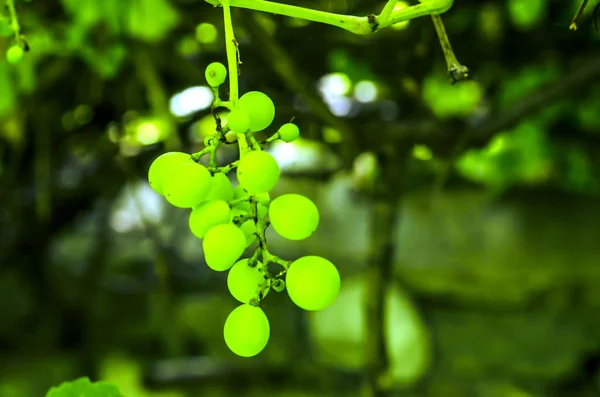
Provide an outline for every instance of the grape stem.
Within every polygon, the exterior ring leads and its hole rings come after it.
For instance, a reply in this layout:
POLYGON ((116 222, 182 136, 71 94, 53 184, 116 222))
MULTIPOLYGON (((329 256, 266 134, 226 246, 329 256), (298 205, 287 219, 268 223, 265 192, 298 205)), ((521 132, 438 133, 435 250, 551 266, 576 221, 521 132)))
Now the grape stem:
POLYGON ((217 167, 218 172, 225 173, 223 174, 228 174, 229 172, 237 167, 239 163, 239 160, 237 160, 225 166, 221 167, 217 167))
POLYGON ((14 0, 6 0, 6 4, 9 10, 10 15, 11 19, 11 27, 14 33, 15 40, 20 43, 21 30, 16 11, 14 3, 14 0))
POLYGON ((249 141, 250 139, 251 146, 254 151, 261 151, 262 149, 259 143, 256 139, 255 137, 250 134, 248 136, 249 141))
POLYGON ((469 78, 469 69, 458 61, 446 32, 442 19, 440 15, 432 15, 431 17, 442 48, 447 65, 447 69, 449 74, 452 79, 452 84, 469 78))
POLYGON ((208 146, 206 147, 200 151, 192 154, 191 156, 193 161, 195 162, 199 162, 201 158, 202 157, 207 154, 210 153, 211 149, 211 146, 208 146))
POLYGON ((268 227, 269 223, 265 218, 260 218, 258 215, 258 204, 261 201, 252 195, 249 196, 250 212, 250 216, 254 221, 256 230, 254 234, 258 241, 258 246, 257 248, 248 262, 250 266, 254 266, 258 261, 259 256, 262 260, 259 269, 265 276, 265 280, 261 286, 258 296, 253 300, 257 305, 264 295, 264 293, 276 279, 284 274, 287 270, 291 261, 287 261, 277 256, 270 253, 267 247, 267 243, 265 235, 266 228, 268 227), (267 265, 271 263, 276 263, 284 268, 278 275, 274 277, 269 274, 267 265))
POLYGON ((239 215, 234 217, 232 222, 236 225, 238 226, 243 224, 247 221, 253 219, 251 215, 247 214, 245 215, 239 215))
POLYGON ((276 133, 267 139, 265 143, 269 143, 274 141, 278 139, 280 139, 280 133, 278 132, 276 133))
POLYGON ((236 40, 234 35, 231 11, 230 4, 230 0, 220 0, 223 8, 226 50, 228 67, 229 86, 230 90, 229 95, 229 100, 234 107, 237 103, 239 94, 238 89, 238 70, 236 40))
POLYGON ((239 7, 272 14, 277 14, 335 26, 359 35, 371 34, 391 25, 424 16, 444 13, 452 7, 454 0, 422 0, 421 3, 397 10, 393 10, 396 0, 389 0, 379 16, 372 14, 365 17, 361 17, 332 13, 296 6, 261 0, 204 0, 215 6, 239 7))

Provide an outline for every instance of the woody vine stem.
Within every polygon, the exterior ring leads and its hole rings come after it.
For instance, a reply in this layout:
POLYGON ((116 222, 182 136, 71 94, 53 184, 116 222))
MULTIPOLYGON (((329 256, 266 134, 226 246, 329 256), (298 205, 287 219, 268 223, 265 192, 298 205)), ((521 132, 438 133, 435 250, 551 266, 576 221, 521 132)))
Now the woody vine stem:
POLYGON ((432 17, 448 66, 448 71, 454 83, 469 78, 468 68, 459 63, 453 51, 439 14, 446 12, 452 7, 454 0, 423 0, 418 4, 399 9, 395 8, 397 0, 388 0, 382 11, 377 15, 373 14, 363 17, 332 13, 296 6, 261 0, 204 0, 214 6, 222 6, 224 10, 228 63, 230 76, 234 77, 230 81, 230 91, 233 98, 237 98, 237 73, 231 73, 237 70, 234 66, 238 63, 236 58, 237 50, 232 31, 227 29, 231 24, 231 7, 241 8, 302 19, 330 25, 346 30, 355 34, 364 35, 376 33, 380 30, 395 24, 428 15, 432 17))

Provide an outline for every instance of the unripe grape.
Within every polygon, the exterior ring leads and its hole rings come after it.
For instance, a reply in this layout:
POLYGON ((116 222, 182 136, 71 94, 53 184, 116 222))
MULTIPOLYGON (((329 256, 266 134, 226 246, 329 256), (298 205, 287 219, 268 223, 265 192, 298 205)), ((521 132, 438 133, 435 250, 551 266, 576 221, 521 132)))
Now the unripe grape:
POLYGON ((243 357, 251 357, 256 355, 262 351, 267 345, 270 335, 270 325, 267 317, 261 308, 246 304, 242 304, 232 311, 227 318, 224 327, 224 338, 227 345, 230 350, 237 355, 243 357))
POLYGON ((234 263, 238 260, 243 253, 246 247, 246 237, 241 229, 230 223, 215 226, 206 233, 203 240, 203 249, 207 265, 212 269, 216 271, 224 271, 232 267, 234 263))
POLYGON ((317 207, 311 200, 304 196, 297 194, 286 194, 276 198, 271 202, 269 210, 269 219, 274 230, 283 237, 290 240, 301 240, 307 238, 317 229, 319 222, 319 213, 317 207))
POLYGON ((298 259, 291 264, 286 274, 286 288, 291 299, 296 305, 305 310, 312 311, 324 309, 333 303, 339 293, 341 283, 339 273, 337 269, 331 262, 324 258, 317 256, 306 256, 298 259))
POLYGON ((250 123, 250 119, 245 111, 241 109, 234 109, 228 114, 227 124, 234 133, 245 133, 248 131, 250 123))
POLYGON ((300 131, 299 133, 299 129, 296 124, 291 123, 287 123, 283 125, 282 125, 279 130, 278 132, 282 140, 289 143, 295 140, 299 137, 300 131))
POLYGON ((220 200, 229 201, 233 199, 234 195, 234 190, 231 182, 227 176, 223 173, 219 172, 214 175, 211 179, 211 186, 206 198, 206 200, 220 200))
POLYGON ((270 191, 278 182, 280 174, 280 168, 273 156, 267 152, 261 151, 253 151, 244 155, 240 161, 237 170, 237 175, 240 185, 246 190, 251 193, 264 193, 270 191))
POLYGON ((219 62, 213 62, 206 67, 205 73, 205 77, 208 84, 212 87, 217 87, 224 83, 227 75, 227 71, 225 66, 219 62))
POLYGON ((192 162, 186 162, 173 168, 164 183, 164 194, 168 202, 177 207, 182 208, 192 208, 203 202, 210 188, 211 174, 203 165, 192 162))
POLYGON ((247 114, 250 122, 249 129, 252 132, 262 131, 272 123, 275 115, 275 109, 273 101, 264 93, 257 91, 246 92, 239 100, 238 103, 239 108, 244 110, 247 114))
POLYGON ((220 200, 210 200, 205 202, 194 208, 189 217, 189 227, 193 234, 200 239, 202 239, 210 229, 220 224, 225 224, 229 222, 231 210, 227 202, 220 200))
POLYGON ((229 270, 227 281, 228 288, 232 296, 237 300, 243 303, 249 303, 252 299, 256 297, 265 278, 263 273, 258 268, 263 265, 259 262, 253 267, 248 266, 248 259, 243 259, 234 264, 234 266, 229 270))
POLYGON ((161 155, 154 160, 151 165, 148 172, 148 181, 153 190, 162 195, 164 195, 164 184, 167 178, 171 176, 172 169, 186 162, 193 162, 189 154, 181 152, 168 152, 161 155))
POLYGON ((6 58, 9 63, 13 65, 15 65, 19 63, 23 58, 25 53, 23 49, 18 45, 13 45, 7 50, 6 54, 6 58))

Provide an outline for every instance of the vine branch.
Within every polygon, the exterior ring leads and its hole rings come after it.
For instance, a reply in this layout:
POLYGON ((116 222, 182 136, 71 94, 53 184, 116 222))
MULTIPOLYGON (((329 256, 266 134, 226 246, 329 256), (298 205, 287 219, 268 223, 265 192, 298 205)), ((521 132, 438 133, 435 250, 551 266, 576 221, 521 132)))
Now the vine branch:
POLYGON ((454 0, 430 0, 398 10, 393 10, 396 0, 389 0, 381 14, 377 16, 371 15, 364 17, 332 13, 296 6, 261 0, 204 0, 214 6, 227 6, 242 8, 274 14, 297 18, 330 25, 361 35, 371 34, 391 25, 424 16, 444 13, 452 7, 454 0))
POLYGON ((20 25, 18 19, 14 3, 14 0, 6 0, 6 4, 9 10, 10 15, 11 19, 11 27, 14 33, 14 36, 16 41, 20 41, 21 31, 20 25))

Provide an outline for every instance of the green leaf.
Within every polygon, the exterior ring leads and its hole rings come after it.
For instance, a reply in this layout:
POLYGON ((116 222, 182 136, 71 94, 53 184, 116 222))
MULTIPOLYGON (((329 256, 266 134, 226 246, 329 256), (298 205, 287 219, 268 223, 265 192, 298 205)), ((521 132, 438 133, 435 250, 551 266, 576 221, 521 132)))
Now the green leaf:
POLYGON ((13 30, 10 23, 10 18, 6 17, 0 16, 0 37, 9 37, 13 34, 13 30))
MULTIPOLYGON (((13 82, 11 76, 8 63, 4 61, 4 59, 0 58, 0 117, 2 117, 8 113, 12 111, 16 104, 16 95, 13 82)), ((0 57, 5 55, 0 53, 0 57)))
POLYGON ((116 386, 106 382, 98 382, 92 383, 86 376, 70 382, 66 382, 57 387, 51 388, 46 395, 46 397, 124 397, 120 392, 116 386))

